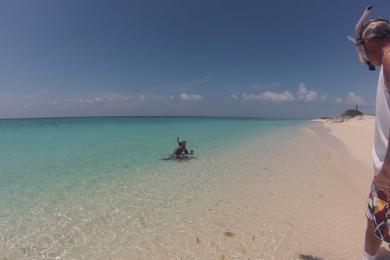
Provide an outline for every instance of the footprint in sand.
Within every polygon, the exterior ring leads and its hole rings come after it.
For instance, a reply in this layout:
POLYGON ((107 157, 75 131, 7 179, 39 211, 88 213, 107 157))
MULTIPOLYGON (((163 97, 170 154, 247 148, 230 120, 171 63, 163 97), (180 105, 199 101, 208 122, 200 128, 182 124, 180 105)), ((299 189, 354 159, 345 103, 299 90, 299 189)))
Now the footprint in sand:
POLYGON ((225 237, 230 238, 232 238, 236 235, 234 233, 230 232, 224 232, 225 237))
POLYGON ((323 258, 318 257, 310 255, 308 255, 300 254, 299 256, 300 258, 298 259, 303 260, 323 260, 323 258))

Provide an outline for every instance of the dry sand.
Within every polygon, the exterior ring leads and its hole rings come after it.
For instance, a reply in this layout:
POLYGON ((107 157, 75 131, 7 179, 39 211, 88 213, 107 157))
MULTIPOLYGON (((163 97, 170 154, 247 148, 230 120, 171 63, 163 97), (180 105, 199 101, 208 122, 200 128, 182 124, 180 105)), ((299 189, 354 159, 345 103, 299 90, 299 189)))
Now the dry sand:
POLYGON ((323 126, 328 130, 330 135, 336 138, 344 147, 341 149, 337 149, 341 159, 345 159, 342 162, 340 159, 340 165, 359 188, 362 192, 367 193, 373 176, 372 153, 372 148, 374 136, 374 131, 375 117, 371 116, 365 116, 361 117, 356 117, 341 123, 333 123, 330 121, 324 121, 323 126), (354 160, 347 160, 346 156, 351 158, 354 160))
MULTIPOLYGON (((182 218, 170 231, 139 241, 131 257, 139 259, 292 259, 361 259, 365 221, 364 213, 366 205, 366 197, 372 176, 371 161, 371 152, 374 118, 366 117, 359 120, 351 120, 347 122, 335 124, 326 122, 309 124, 301 129, 300 133, 288 140, 274 153, 267 158, 267 168, 255 158, 255 154, 246 157, 246 170, 250 169, 252 173, 250 177, 227 189, 225 194, 217 201, 211 201, 197 212, 182 218), (299 255, 310 255, 318 258, 303 258, 299 255)), ((380 259, 390 259, 385 251, 380 259)))

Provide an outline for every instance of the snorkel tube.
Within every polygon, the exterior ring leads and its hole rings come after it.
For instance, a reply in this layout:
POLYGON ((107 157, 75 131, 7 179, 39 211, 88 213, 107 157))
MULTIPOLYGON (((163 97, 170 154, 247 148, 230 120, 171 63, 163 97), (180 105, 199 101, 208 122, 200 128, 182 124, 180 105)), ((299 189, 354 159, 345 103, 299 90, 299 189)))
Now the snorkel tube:
POLYGON ((362 63, 367 65, 370 71, 374 71, 375 70, 375 66, 373 65, 369 59, 366 54, 364 45, 363 40, 363 29, 365 25, 365 21, 368 15, 374 6, 368 6, 363 13, 356 25, 355 28, 356 37, 355 38, 349 37, 349 39, 353 41, 356 45, 359 59, 362 63))
POLYGON ((362 33, 362 28, 367 17, 369 13, 372 9, 375 6, 368 6, 365 10, 357 23, 355 27, 355 32, 357 37, 356 40, 361 39, 362 33))

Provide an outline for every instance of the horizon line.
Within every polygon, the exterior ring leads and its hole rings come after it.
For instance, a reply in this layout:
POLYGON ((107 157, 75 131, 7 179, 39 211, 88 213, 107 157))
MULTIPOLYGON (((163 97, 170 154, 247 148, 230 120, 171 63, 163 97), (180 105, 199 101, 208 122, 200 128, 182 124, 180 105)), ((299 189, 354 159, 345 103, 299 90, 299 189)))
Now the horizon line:
POLYGON ((282 120, 311 120, 316 118, 303 118, 291 117, 293 118, 285 117, 276 117, 254 116, 232 116, 212 115, 208 116, 204 115, 96 115, 94 116, 55 116, 23 117, 0 117, 0 120, 12 120, 35 119, 60 119, 83 118, 132 118, 130 117, 137 118, 144 117, 157 118, 161 118, 165 117, 172 118, 230 118, 235 119, 233 118, 240 119, 259 119, 282 120))

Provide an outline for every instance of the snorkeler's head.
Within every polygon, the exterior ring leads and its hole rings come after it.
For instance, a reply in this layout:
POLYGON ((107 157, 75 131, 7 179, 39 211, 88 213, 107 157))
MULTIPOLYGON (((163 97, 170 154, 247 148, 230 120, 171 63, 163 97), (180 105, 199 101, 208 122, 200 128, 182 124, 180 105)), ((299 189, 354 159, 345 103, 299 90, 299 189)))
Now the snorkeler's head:
POLYGON ((378 18, 366 21, 366 19, 373 6, 369 6, 363 13, 355 27, 356 38, 349 37, 356 44, 358 56, 361 62, 362 63, 367 65, 370 70, 375 70, 375 66, 381 65, 381 50, 384 44, 390 40, 390 24, 388 20, 382 18, 378 18))
POLYGON ((360 37, 364 40, 374 41, 379 42, 388 41, 390 38, 390 23, 387 19, 381 18, 375 18, 377 19, 372 19, 363 24, 360 29, 360 37))
POLYGON ((367 22, 362 29, 362 40, 363 44, 366 54, 372 65, 377 66, 381 65, 383 53, 382 48, 390 42, 390 24, 388 20, 380 18, 376 18, 367 22))

